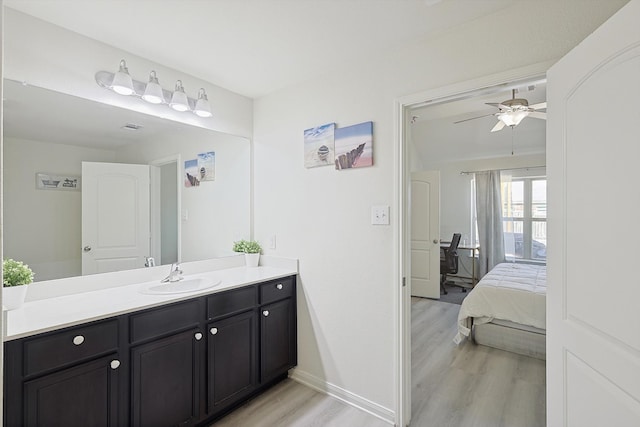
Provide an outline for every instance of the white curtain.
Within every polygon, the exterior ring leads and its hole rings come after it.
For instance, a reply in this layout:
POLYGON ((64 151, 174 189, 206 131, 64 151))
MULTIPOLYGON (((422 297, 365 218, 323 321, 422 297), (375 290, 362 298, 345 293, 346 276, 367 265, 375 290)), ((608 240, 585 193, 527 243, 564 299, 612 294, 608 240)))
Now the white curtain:
POLYGON ((497 264, 505 261, 505 253, 502 218, 500 175, 500 171, 488 171, 475 173, 476 191, 476 204, 477 222, 479 242, 480 247, 478 260, 479 264, 479 278, 483 276, 497 264))
POLYGON ((500 174, 500 182, 501 188, 506 186, 507 189, 506 193, 507 200, 503 200, 502 204, 507 207, 500 212, 507 212, 507 217, 502 218, 503 227, 505 258, 507 262, 515 262, 516 248, 516 234, 515 230, 516 226, 512 218, 509 218, 509 215, 513 215, 512 201, 510 200, 508 195, 511 191, 512 175, 512 171, 508 171, 502 170, 500 174))

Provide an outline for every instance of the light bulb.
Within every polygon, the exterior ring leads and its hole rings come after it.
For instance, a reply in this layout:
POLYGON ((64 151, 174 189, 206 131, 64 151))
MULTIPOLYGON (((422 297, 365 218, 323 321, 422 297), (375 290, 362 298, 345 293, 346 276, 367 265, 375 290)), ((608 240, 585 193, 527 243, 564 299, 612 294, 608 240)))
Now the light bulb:
POLYGON ((189 110, 188 99, 183 87, 181 80, 177 80, 174 93, 173 93, 170 105, 174 110, 182 112, 189 110))
POLYGON ((510 126, 516 126, 530 113, 527 111, 514 110, 516 111, 511 111, 502 113, 498 117, 505 125, 510 126))
POLYGON ((205 90, 202 87, 199 92, 198 99, 195 106, 194 111, 195 114, 201 117, 212 117, 212 113, 205 90))
POLYGON ((115 73, 111 87, 111 89, 117 93, 123 95, 132 95, 134 92, 132 79, 128 71, 125 60, 124 59, 120 61, 119 71, 115 73))
POLYGON ((159 104, 165 102, 162 88, 159 84, 156 74, 156 72, 152 70, 150 73, 149 81, 146 86, 144 93, 141 98, 150 103, 155 104, 159 104))

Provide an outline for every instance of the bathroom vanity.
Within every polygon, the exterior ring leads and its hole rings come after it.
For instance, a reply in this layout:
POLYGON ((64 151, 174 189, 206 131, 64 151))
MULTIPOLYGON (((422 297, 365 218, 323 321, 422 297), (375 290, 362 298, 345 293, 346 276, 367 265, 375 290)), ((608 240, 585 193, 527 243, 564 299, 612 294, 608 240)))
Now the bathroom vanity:
MULTIPOLYGON (((47 300, 47 307, 57 304, 69 310, 69 298, 84 299, 84 304, 99 306, 100 314, 73 315, 77 319, 61 328, 39 324, 8 335, 5 339, 5 386, 4 426, 188 426, 207 425, 251 397, 284 378, 297 361, 296 329, 296 271, 263 267, 255 269, 240 267, 213 273, 222 277, 220 285, 195 294, 145 295, 136 284, 47 300), (112 315, 106 314, 116 292, 120 302, 129 295, 128 308, 114 306, 112 315)), ((24 307, 35 311, 43 300, 24 307)))

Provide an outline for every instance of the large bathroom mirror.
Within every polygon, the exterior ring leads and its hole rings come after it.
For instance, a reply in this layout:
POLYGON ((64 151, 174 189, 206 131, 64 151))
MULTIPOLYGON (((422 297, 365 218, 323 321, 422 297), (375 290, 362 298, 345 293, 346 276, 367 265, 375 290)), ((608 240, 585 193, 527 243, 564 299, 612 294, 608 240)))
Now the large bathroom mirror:
MULTIPOLYGON (((4 257, 24 261, 35 271, 35 281, 41 281, 83 275, 83 252, 89 245, 82 233, 82 162, 150 165, 150 255, 154 255, 156 265, 176 261, 192 261, 230 255, 233 241, 250 235, 250 145, 248 139, 183 124, 4 79, 4 171, 4 257), (199 157, 206 160, 208 179, 194 186, 185 173, 195 166, 199 157)), ((124 268, 142 268, 144 260, 124 268)), ((131 204, 115 202, 120 210, 131 204)), ((112 271, 110 267, 92 272, 112 271)))

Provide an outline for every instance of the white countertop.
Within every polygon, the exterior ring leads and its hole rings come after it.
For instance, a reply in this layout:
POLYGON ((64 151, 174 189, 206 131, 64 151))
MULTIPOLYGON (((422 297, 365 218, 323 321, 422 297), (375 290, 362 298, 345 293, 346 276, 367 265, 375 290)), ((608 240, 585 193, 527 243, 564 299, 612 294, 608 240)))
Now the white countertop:
POLYGON ((295 269, 271 266, 262 266, 258 267, 236 267, 184 276, 185 278, 207 276, 221 280, 220 284, 212 288, 180 294, 161 295, 145 294, 140 291, 148 283, 138 283, 48 298, 27 302, 20 308, 6 312, 6 330, 4 341, 12 340, 41 333, 89 322, 196 297, 270 280, 297 274, 295 269))

